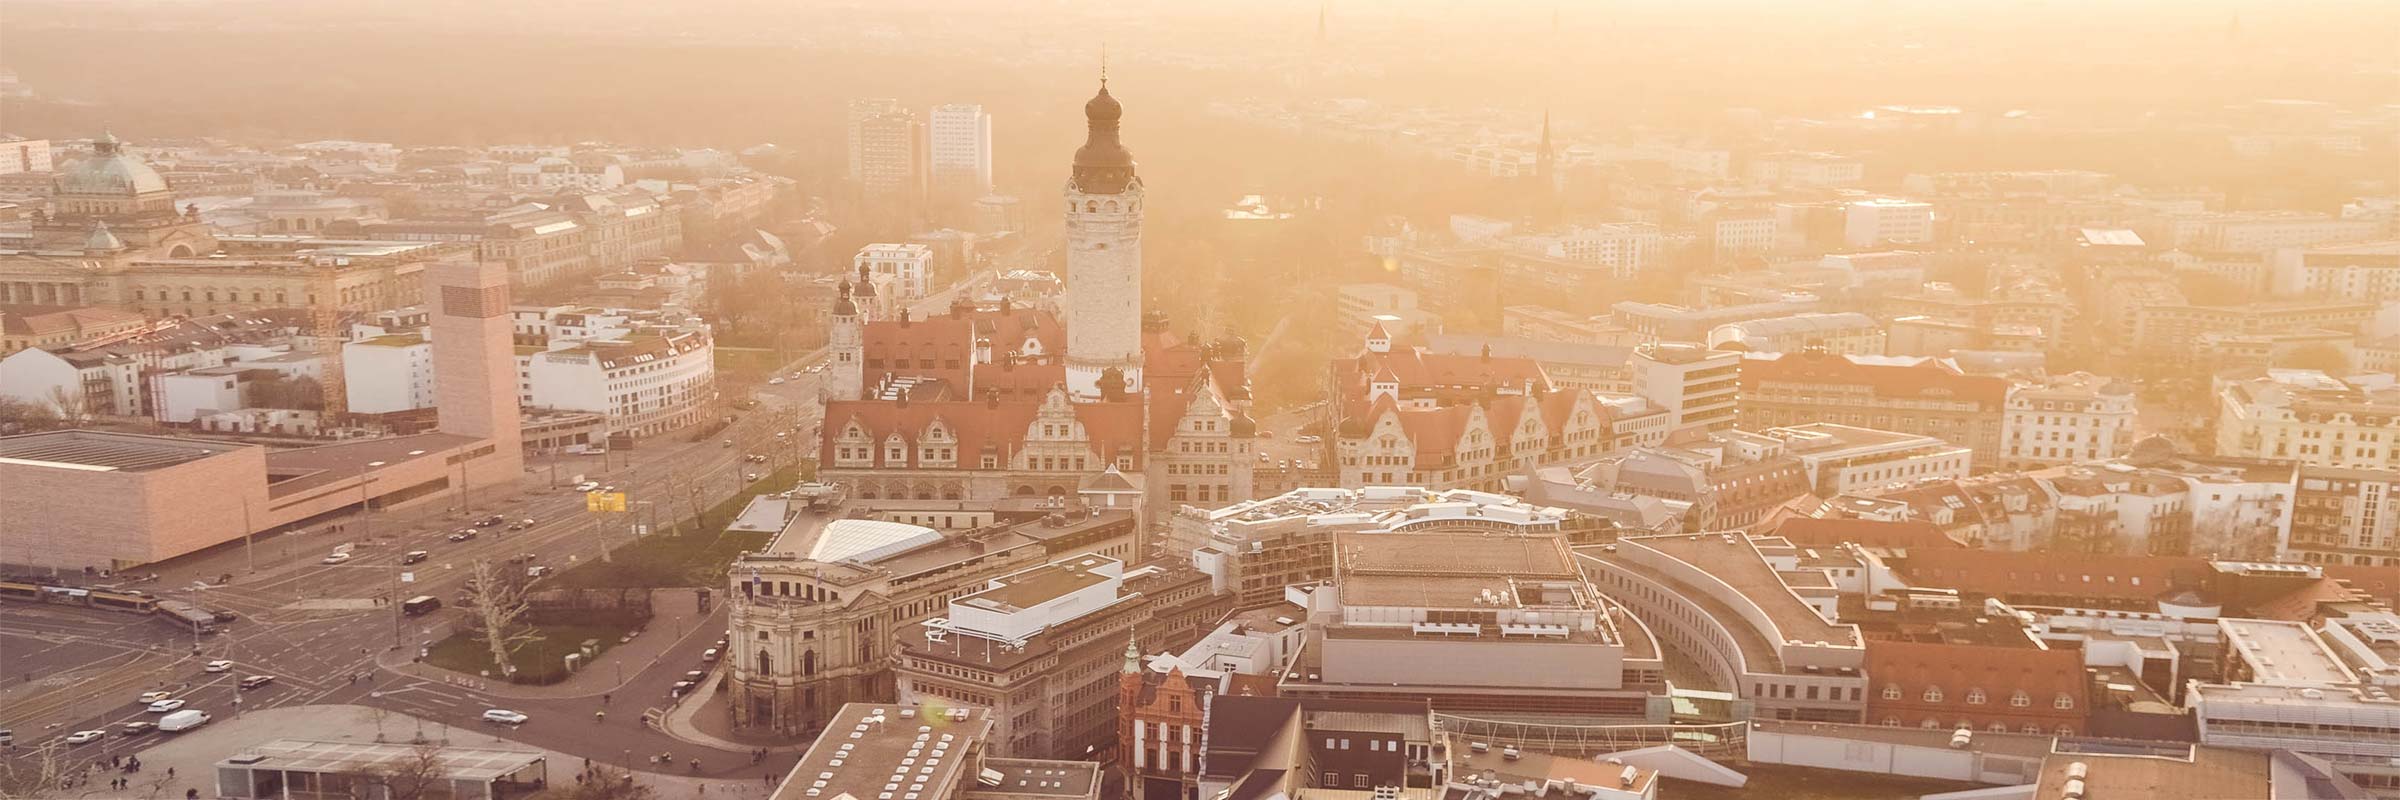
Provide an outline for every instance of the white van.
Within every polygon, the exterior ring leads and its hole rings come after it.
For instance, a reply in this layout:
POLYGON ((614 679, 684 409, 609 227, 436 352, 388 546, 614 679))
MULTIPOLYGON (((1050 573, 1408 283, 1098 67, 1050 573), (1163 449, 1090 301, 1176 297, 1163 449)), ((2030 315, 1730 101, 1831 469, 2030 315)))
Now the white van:
POLYGON ((179 732, 197 728, 209 722, 211 718, 206 712, 194 709, 187 709, 168 714, 159 720, 157 729, 162 732, 179 732))

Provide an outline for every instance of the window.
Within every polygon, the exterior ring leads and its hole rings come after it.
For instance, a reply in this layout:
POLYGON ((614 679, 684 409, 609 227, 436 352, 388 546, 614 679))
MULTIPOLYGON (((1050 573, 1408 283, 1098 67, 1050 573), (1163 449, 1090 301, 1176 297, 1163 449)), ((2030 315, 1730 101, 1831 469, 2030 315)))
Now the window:
POLYGON ((1929 730, 1938 729, 1941 724, 1937 719, 1929 718, 1925 718, 1920 725, 1921 729, 1929 730))
POLYGON ((2030 699, 2028 694, 2022 690, 2018 690, 2012 693, 2009 703, 2012 707, 2026 707, 2030 705, 2030 699))
POLYGON ((2061 710, 2069 710, 2075 708, 2075 700, 2069 695, 2063 693, 2056 696, 2054 703, 2054 708, 2061 710))
POLYGON ((1979 688, 1971 688, 1968 692, 1966 698, 1966 702, 1971 705, 1983 705, 1986 701, 1986 696, 1983 690, 1979 688))
POLYGON ((1883 700, 1897 700, 1901 699, 1903 693, 1901 687, 1896 684, 1887 684, 1882 693, 1883 700))
POLYGON ((1941 702, 1943 699, 1943 693, 1939 687, 1928 687, 1922 695, 1922 699, 1926 702, 1941 702))

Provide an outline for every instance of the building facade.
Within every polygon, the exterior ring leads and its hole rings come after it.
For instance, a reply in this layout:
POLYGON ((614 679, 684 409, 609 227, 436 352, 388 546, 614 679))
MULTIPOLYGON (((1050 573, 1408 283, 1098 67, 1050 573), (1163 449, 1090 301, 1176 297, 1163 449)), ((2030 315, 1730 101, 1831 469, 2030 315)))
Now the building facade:
POLYGON ((1086 105, 1087 140, 1077 151, 1065 191, 1067 270, 1064 306, 1071 323, 1066 347, 1066 383, 1073 398, 1086 403, 1120 387, 1102 385, 1104 380, 1121 384, 1121 391, 1132 393, 1142 389, 1141 268, 1144 185, 1136 173, 1134 158, 1118 139, 1122 105, 1108 93, 1105 84, 1086 105))

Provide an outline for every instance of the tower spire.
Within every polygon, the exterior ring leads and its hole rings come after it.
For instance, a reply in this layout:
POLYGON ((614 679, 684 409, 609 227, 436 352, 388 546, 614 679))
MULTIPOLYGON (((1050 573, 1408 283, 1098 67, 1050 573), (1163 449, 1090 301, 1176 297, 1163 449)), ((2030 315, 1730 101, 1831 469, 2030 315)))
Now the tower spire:
POLYGON ((1102 41, 1100 51, 1099 81, 1102 89, 1106 89, 1108 80, 1107 71, 1108 64, 1107 59, 1107 45, 1102 41))

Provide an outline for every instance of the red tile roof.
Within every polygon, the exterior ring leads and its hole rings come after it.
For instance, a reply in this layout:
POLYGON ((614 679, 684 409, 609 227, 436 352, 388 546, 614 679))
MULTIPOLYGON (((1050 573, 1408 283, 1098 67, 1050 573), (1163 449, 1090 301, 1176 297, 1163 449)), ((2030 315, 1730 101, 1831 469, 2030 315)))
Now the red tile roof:
POLYGON ((1933 642, 1920 642, 1870 639, 1866 645, 1868 724, 1880 724, 1886 717, 1897 717, 1903 727, 1916 727, 1926 718, 1936 719, 1945 730, 1963 718, 1972 721, 1979 732, 1995 721, 2005 724, 2012 733, 2031 723, 2047 734, 2063 723, 2081 734, 2090 705, 2080 650, 1933 642), (2070 710, 2056 709, 2056 698, 2063 693, 2075 700, 2070 710), (2016 691, 2026 692, 2027 706, 2015 708, 2010 700, 2016 691), (1972 689, 1984 692, 1981 704, 1969 702, 1972 689), (1927 688, 1939 688, 1939 701, 1926 700, 1927 688), (1885 687, 1898 687, 1898 699, 1885 699, 1885 687))
POLYGON ((1928 359, 1905 365, 1859 361, 1844 355, 1805 351, 1780 354, 1772 357, 1750 356, 1741 362, 1739 383, 1743 391, 1751 391, 1766 383, 1810 385, 1866 386, 1879 398, 1904 399, 1951 399, 1977 402, 1996 410, 2004 404, 2008 383, 1998 377, 1965 375, 1939 361, 1928 359))
POLYGON ((1824 518, 1793 517, 1782 519, 1768 530, 1796 545, 1822 547, 1853 543, 1867 546, 1896 548, 1963 549, 1963 545, 1945 535, 1938 527, 1923 521, 1893 522, 1843 518, 1824 518))
POLYGON ((1912 582, 1924 586, 1956 589, 1964 594, 2009 597, 2079 597, 2142 601, 2152 600, 2173 589, 2203 586, 2212 572, 2207 562, 2201 558, 2166 556, 2135 556, 1991 551, 1949 548, 1911 550, 1906 559, 1894 559, 1893 568, 1912 582))
MULTIPOLYGON (((834 465, 838 442, 854 423, 873 441, 879 466, 898 467, 881 463, 883 444, 895 433, 907 444, 907 467, 919 467, 918 442, 938 421, 956 441, 956 469, 979 469, 982 455, 993 455, 1004 465, 1022 448, 1029 429, 1040 413, 1043 400, 1022 399, 998 401, 891 402, 874 400, 826 402, 825 419, 827 435, 820 440, 820 463, 834 465)), ((1093 460, 1091 470, 1102 469, 1120 454, 1132 456, 1136 470, 1144 463, 1141 439, 1142 411, 1137 402, 1073 404, 1076 421, 1082 425, 1093 460)))

